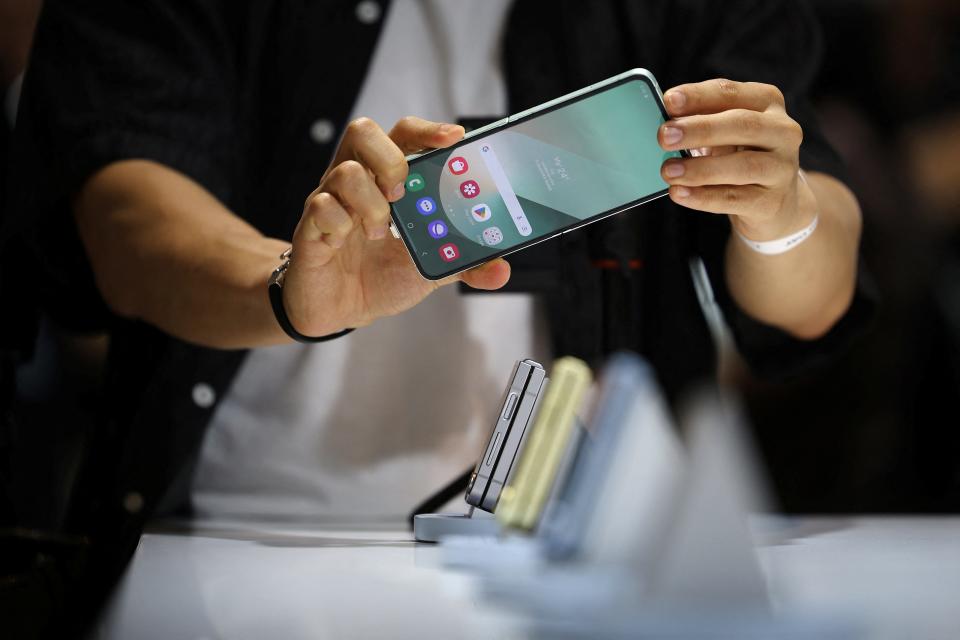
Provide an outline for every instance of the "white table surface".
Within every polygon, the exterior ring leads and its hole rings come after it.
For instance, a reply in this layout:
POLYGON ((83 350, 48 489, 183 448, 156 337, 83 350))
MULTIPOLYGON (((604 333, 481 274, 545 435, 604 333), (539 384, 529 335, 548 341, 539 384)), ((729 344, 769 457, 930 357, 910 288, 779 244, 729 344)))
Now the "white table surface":
MULTIPOLYGON (((407 530, 370 527, 345 528, 328 525, 198 522, 187 527, 156 527, 145 536, 95 635, 103 639, 229 639, 264 638, 290 640, 302 638, 495 638, 524 637, 516 618, 481 601, 476 595, 470 574, 443 569, 437 546, 416 544, 407 530)), ((782 526, 766 527, 759 553, 775 604, 785 609, 838 611, 863 621, 868 638, 960 639, 960 518, 889 518, 795 518, 782 526)))

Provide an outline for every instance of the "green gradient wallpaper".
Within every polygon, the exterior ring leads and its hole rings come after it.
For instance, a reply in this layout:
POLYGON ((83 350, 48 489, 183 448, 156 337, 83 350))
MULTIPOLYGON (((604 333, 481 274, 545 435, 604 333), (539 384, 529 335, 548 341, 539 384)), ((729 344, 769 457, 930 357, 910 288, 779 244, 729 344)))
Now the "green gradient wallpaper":
POLYGON ((533 242, 663 192, 667 187, 658 173, 663 160, 680 154, 664 152, 656 142, 657 129, 664 119, 654 90, 643 77, 632 77, 501 129, 411 161, 405 197, 393 205, 395 218, 424 274, 433 278, 448 274, 533 242))

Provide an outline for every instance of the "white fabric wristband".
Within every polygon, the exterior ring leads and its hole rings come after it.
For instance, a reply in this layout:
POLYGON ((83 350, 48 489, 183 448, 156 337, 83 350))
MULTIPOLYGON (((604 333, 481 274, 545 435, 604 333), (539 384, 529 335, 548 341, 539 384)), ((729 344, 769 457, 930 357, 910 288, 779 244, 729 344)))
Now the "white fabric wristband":
MULTIPOLYGON (((819 213, 817 213, 810 224, 805 228, 791 235, 775 240, 760 242, 749 239, 741 233, 734 227, 735 233, 748 247, 757 252, 766 255, 776 255, 784 253, 793 249, 810 237, 817 227, 819 219, 819 213)), ((806 184, 807 182, 805 173, 802 169, 798 171, 798 177, 806 184)))
POLYGON ((788 236, 778 239, 762 242, 751 240, 734 228, 736 235, 751 249, 759 253, 766 255, 777 255, 790 251, 810 237, 817 227, 819 219, 819 214, 817 214, 809 225, 803 229, 788 236))

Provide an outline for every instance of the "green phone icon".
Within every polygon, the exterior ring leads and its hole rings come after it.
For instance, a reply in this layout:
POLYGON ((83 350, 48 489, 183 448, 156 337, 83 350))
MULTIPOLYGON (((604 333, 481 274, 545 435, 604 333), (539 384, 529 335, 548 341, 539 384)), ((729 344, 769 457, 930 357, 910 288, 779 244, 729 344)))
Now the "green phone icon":
POLYGON ((425 182, 422 176, 418 173, 410 173, 406 181, 406 189, 409 191, 414 192, 422 190, 425 186, 425 182))

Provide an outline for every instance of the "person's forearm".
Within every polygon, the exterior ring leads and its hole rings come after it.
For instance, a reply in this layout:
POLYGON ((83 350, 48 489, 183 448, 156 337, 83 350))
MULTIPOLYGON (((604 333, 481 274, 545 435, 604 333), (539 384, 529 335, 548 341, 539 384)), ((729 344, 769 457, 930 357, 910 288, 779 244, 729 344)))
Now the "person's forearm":
POLYGON ((267 296, 267 283, 270 273, 280 262, 279 255, 289 244, 265 237, 230 211, 192 180, 166 167, 146 161, 123 161, 105 168, 88 181, 74 204, 78 229, 89 256, 99 288, 109 306, 121 316, 141 319, 179 338, 205 346, 221 348, 242 348, 289 342, 275 320, 267 296))
POLYGON ((810 222, 815 212, 819 210, 819 223, 814 233, 801 244, 786 253, 770 256, 753 251, 732 232, 726 251, 726 279, 730 292, 740 307, 755 319, 782 329, 801 339, 814 339, 825 334, 848 309, 854 292, 857 269, 856 258, 861 226, 860 210, 855 197, 842 183, 824 174, 807 173, 807 183, 816 201, 811 203, 816 209, 804 208, 809 213, 799 223, 801 228, 810 222))
POLYGON ((273 315, 267 289, 270 275, 281 262, 280 254, 290 247, 295 255, 284 274, 283 303, 292 327, 304 336, 328 336, 411 308, 440 286, 462 282, 479 289, 497 289, 507 282, 511 269, 501 258, 436 282, 421 277, 402 242, 389 237, 390 203, 402 197, 407 173, 406 155, 421 149, 447 147, 464 137, 463 127, 408 116, 397 122, 388 135, 370 118, 358 118, 347 125, 332 162, 306 201, 290 242, 266 238, 190 178, 160 164, 143 160, 128 160, 112 164, 88 179, 73 203, 79 233, 87 251, 99 289, 108 305, 119 315, 141 319, 174 336, 202 345, 223 348, 245 348, 290 342, 273 315))

